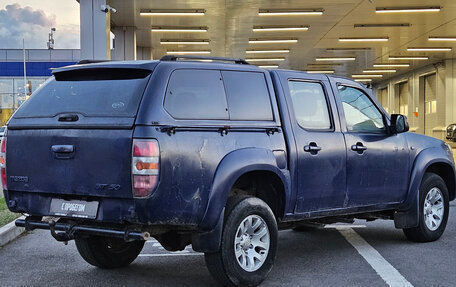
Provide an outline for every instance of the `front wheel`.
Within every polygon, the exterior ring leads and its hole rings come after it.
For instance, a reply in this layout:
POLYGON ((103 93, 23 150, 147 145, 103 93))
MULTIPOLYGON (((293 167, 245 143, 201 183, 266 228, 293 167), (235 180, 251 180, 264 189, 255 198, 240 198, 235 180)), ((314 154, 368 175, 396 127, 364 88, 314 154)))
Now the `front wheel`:
POLYGON ((429 242, 434 241, 440 238, 444 231, 447 223, 449 212, 449 197, 446 185, 442 178, 436 174, 432 173, 426 173, 423 178, 420 188, 420 196, 419 223, 417 227, 403 229, 404 233, 409 240, 416 242, 429 242))
POLYGON ((257 286, 266 278, 273 266, 276 254, 278 233, 277 224, 273 212, 265 202, 258 198, 242 196, 235 196, 228 199, 224 220, 224 226, 222 236, 221 245, 218 251, 214 253, 205 253, 205 258, 206 264, 210 272, 215 279, 225 286, 257 286))
POLYGON ((97 267, 109 269, 123 267, 128 265, 135 260, 143 248, 145 241, 137 241, 127 242, 119 238, 115 238, 95 236, 92 236, 87 238, 76 238, 75 241, 78 252, 86 262, 97 267))

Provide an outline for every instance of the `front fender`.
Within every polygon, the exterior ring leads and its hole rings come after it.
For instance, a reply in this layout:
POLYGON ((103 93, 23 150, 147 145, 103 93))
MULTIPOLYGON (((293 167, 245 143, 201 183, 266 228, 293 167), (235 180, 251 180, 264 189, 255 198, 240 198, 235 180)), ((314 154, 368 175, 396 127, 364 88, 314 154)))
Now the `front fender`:
POLYGON ((399 211, 394 215, 395 228, 409 228, 418 226, 419 222, 419 189, 426 170, 434 163, 444 163, 453 166, 453 163, 443 149, 439 147, 433 147, 422 150, 415 158, 413 165, 412 171, 411 171, 409 187, 406 199, 401 205, 399 211))
POLYGON ((270 150, 258 148, 247 148, 233 151, 225 156, 219 164, 216 170, 212 185, 211 193, 210 193, 206 210, 202 220, 199 226, 201 230, 212 230, 216 225, 220 216, 223 216, 222 211, 226 203, 227 198, 231 188, 239 177, 244 174, 251 171, 270 171, 275 173, 281 179, 284 184, 286 194, 288 194, 287 176, 278 168, 276 160, 272 151, 270 150))

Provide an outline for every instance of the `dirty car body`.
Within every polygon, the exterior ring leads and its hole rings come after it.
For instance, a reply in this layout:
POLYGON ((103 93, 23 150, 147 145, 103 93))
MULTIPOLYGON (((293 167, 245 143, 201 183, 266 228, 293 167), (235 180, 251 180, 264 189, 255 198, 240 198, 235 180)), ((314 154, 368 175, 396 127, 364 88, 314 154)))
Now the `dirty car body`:
MULTIPOLYGON (((293 228, 309 223, 349 222, 354 219, 394 219, 397 228, 415 228, 420 222, 420 186, 426 173, 433 172, 444 180, 450 201, 455 198, 455 172, 451 152, 442 141, 419 135, 396 130, 397 115, 391 118, 363 86, 348 79, 286 70, 265 70, 245 64, 207 63, 166 59, 162 61, 111 62, 71 66, 54 70, 53 77, 27 101, 9 121, 5 144, 6 164, 2 170, 5 198, 11 211, 29 214, 27 219, 17 221, 18 225, 31 229, 37 228, 50 229, 54 237, 61 241, 98 236, 119 238, 126 241, 144 241, 153 235, 167 250, 181 250, 191 243, 195 251, 214 254, 220 250, 230 207, 226 204, 234 198, 257 197, 269 207, 280 229, 293 228), (313 107, 323 107, 321 115, 305 109, 309 94, 320 96, 313 107), (361 114, 359 105, 371 109, 371 113, 361 114), (354 124, 350 122, 361 117, 367 120, 354 124), (80 104, 78 96, 91 97, 80 104), (52 221, 42 219, 48 216, 54 217, 52 221), (359 97, 366 102, 357 103, 359 97)), ((221 281, 236 285, 248 283, 229 275, 221 281)))

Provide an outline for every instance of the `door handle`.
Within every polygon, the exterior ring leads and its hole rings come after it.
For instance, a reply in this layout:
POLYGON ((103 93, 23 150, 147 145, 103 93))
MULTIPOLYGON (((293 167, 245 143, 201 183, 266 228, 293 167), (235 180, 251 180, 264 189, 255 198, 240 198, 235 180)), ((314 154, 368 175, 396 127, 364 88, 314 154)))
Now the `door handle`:
POLYGON ((351 150, 354 151, 355 151, 359 154, 362 154, 366 149, 367 151, 367 147, 362 144, 364 143, 358 142, 356 144, 351 146, 351 150))
POLYGON ((310 142, 308 145, 304 146, 304 150, 305 152, 309 152, 314 155, 318 153, 321 149, 321 147, 320 147, 314 142, 310 142))
POLYGON ((59 116, 58 121, 63 122, 74 122, 79 120, 79 119, 78 115, 74 114, 66 114, 68 115, 63 115, 59 116))
POLYGON ((58 159, 70 159, 74 158, 74 154, 75 150, 73 145, 54 145, 50 147, 52 148, 51 149, 54 153, 55 158, 58 159))
POLYGON ((70 153, 74 152, 74 146, 72 145, 53 145, 51 148, 53 152, 58 153, 70 153))

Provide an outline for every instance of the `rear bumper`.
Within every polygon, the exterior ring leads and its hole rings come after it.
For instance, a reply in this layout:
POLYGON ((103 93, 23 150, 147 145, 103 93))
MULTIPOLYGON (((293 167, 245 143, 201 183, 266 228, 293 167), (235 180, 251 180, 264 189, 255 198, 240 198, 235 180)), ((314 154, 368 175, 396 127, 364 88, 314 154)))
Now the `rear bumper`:
POLYGON ((171 208, 166 198, 153 198, 143 199, 102 197, 74 195, 55 194, 35 192, 17 191, 8 190, 4 192, 6 202, 8 207, 12 212, 21 213, 26 213, 32 216, 38 217, 47 216, 58 216, 54 215, 50 212, 51 202, 53 198, 57 198, 67 200, 80 200, 89 202, 94 201, 99 202, 96 218, 92 219, 85 219, 66 216, 59 216, 63 218, 89 222, 100 225, 113 224, 118 224, 122 225, 133 224, 149 227, 159 226, 174 229, 193 230, 198 231, 198 217, 193 214, 186 214, 182 210, 175 208, 171 208))
POLYGON ((122 229, 118 228, 103 227, 91 225, 78 224, 72 223, 50 222, 42 221, 39 219, 31 217, 26 217, 26 219, 19 219, 14 223, 19 227, 23 227, 27 230, 42 229, 51 230, 51 233, 56 240, 61 241, 68 241, 80 236, 100 236, 121 238, 126 241, 137 240, 147 240, 151 237, 149 233, 127 228, 122 229))
POLYGON ((62 199, 80 199, 88 201, 98 201, 99 205, 97 215, 93 221, 107 223, 123 223, 127 222, 137 224, 139 224, 134 201, 133 199, 118 198, 103 198, 105 197, 82 198, 79 196, 68 196, 35 192, 13 191, 9 190, 4 192, 6 202, 10 211, 18 213, 26 213, 35 216, 50 216, 50 207, 52 198, 60 198, 65 197, 62 199))

